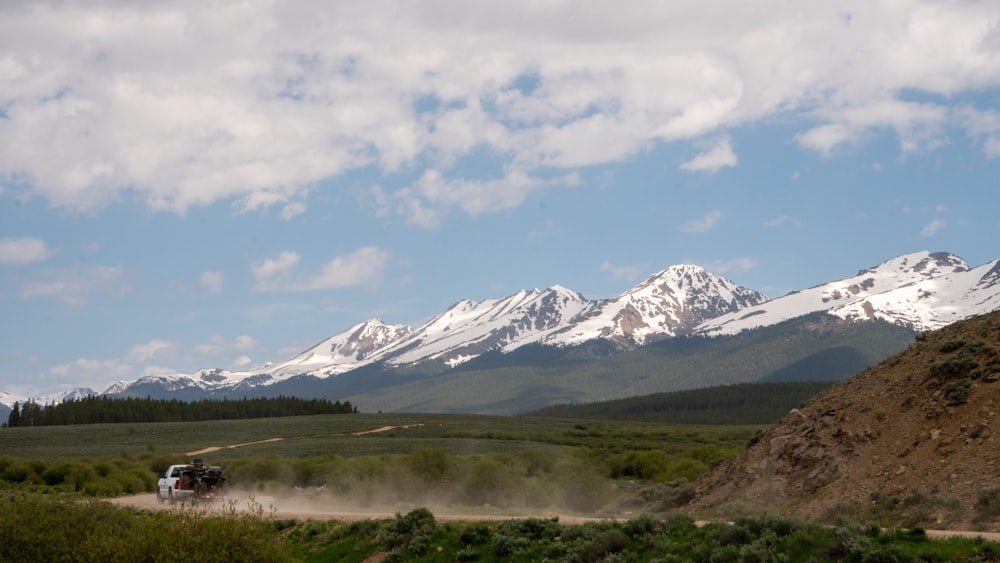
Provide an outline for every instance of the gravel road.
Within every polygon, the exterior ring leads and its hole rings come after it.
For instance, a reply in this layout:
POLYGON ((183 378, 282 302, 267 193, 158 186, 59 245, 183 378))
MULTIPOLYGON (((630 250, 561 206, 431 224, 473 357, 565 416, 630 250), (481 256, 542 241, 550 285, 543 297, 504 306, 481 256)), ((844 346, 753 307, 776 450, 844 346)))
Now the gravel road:
MULTIPOLYGON (((262 495, 253 497, 252 501, 248 498, 234 498, 227 504, 198 505, 203 510, 220 511, 227 508, 234 508, 238 510, 263 509, 264 513, 280 519, 288 518, 321 520, 354 521, 373 519, 393 519, 396 513, 407 513, 411 508, 407 508, 365 511, 355 510, 320 510, 295 505, 300 504, 290 500, 286 501, 262 495)), ((557 517, 560 523, 568 525, 576 525, 608 519, 551 513, 531 513, 489 512, 461 513, 444 509, 430 508, 436 520, 443 522, 452 521, 494 521, 510 519, 537 518, 550 518, 557 517)), ((157 503, 155 494, 142 494, 109 499, 115 504, 149 510, 179 510, 181 506, 173 506, 157 503)), ((990 532, 940 530, 926 530, 928 535, 933 538, 962 537, 980 537, 993 542, 1000 542, 1000 533, 990 532)))

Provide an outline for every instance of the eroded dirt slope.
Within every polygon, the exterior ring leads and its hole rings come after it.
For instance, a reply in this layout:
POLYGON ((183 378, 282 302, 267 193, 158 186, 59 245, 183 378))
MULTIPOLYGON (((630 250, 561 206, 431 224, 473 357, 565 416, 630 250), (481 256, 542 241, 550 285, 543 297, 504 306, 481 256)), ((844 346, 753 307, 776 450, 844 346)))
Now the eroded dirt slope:
MULTIPOLYGON (((983 503, 984 491, 1000 488, 1000 422, 996 416, 1000 403, 1000 312, 994 312, 918 336, 914 344, 902 353, 828 389, 800 409, 796 409, 759 438, 752 447, 710 472, 696 483, 698 494, 689 510, 701 516, 729 518, 747 514, 770 513, 824 520, 849 519, 875 520, 889 525, 920 525, 928 527, 1000 530, 1000 522, 988 512, 1000 507, 983 503)), ((1000 490, 993 504, 1000 505, 1000 490)))

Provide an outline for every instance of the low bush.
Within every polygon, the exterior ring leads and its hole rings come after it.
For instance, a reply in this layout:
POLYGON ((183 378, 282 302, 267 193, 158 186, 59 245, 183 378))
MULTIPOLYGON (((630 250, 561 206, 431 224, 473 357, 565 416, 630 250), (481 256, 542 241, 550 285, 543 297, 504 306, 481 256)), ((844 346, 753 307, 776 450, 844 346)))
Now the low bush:
POLYGON ((105 497, 153 491, 158 475, 144 462, 122 458, 116 459, 66 459, 49 462, 38 460, 21 460, 7 457, 0 459, 0 489, 59 492, 79 492, 89 496, 105 497))
POLYGON ((279 562, 293 559, 273 540, 274 533, 259 513, 237 513, 234 509, 220 516, 194 510, 148 513, 112 505, 105 502, 68 495, 42 495, 22 493, 0 494, 0 561, 13 563, 47 561, 197 561, 201 563, 240 561, 257 562, 279 562))
POLYGON ((980 523, 989 522, 995 520, 1000 519, 1000 488, 994 488, 980 491, 975 506, 975 520, 980 523))

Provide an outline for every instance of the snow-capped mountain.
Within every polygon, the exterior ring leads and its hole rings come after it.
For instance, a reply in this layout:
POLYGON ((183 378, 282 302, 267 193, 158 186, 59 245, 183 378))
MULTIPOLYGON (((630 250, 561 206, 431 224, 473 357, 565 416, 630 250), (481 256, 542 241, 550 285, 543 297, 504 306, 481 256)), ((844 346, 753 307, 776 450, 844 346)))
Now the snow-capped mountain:
POLYGON ((857 275, 799 291, 711 319, 697 327, 696 332, 711 335, 735 334, 743 330, 771 325, 814 312, 825 311, 848 319, 868 319, 876 317, 910 326, 917 330, 932 330, 950 322, 992 310, 976 306, 970 302, 954 310, 952 319, 944 323, 931 322, 941 316, 943 311, 933 311, 940 301, 963 300, 968 284, 942 282, 955 276, 962 277, 971 270, 967 263, 959 257, 948 253, 919 252, 898 257, 861 271, 857 275), (912 289, 919 286, 940 297, 936 300, 928 300, 925 293, 914 293, 912 289), (901 301, 904 297, 910 299, 905 306, 901 301), (885 302, 885 298, 894 294, 895 298, 885 302), (893 309, 889 303, 895 303, 898 309, 893 309), (873 313, 880 306, 880 314, 873 313))
POLYGON ((729 280, 708 272, 698 266, 682 265, 668 268, 647 278, 620 296, 601 303, 584 317, 580 317, 545 339, 545 343, 564 345, 581 343, 599 338, 614 341, 626 347, 645 344, 655 340, 686 334, 706 320, 765 302, 768 298, 760 293, 737 285, 729 280))
POLYGON ((28 400, 27 397, 3 391, 0 391, 0 407, 6 407, 8 410, 12 408, 15 403, 22 403, 28 400))
POLYGON ((321 377, 339 374, 380 360, 392 365, 405 365, 428 360, 436 360, 454 366, 491 351, 509 352, 527 344, 570 345, 601 339, 612 341, 620 349, 632 348, 654 340, 687 333, 702 320, 765 301, 766 297, 696 266, 674 266, 650 276, 617 298, 592 302, 576 292, 557 285, 544 290, 523 290, 505 298, 480 301, 461 300, 416 329, 400 325, 387 325, 378 320, 367 321, 325 341, 291 359, 260 371, 279 379, 308 372, 321 377))
POLYGON ((837 306, 829 311, 833 314, 851 320, 883 319, 923 330, 934 330, 976 314, 982 314, 1000 309, 1000 259, 965 271, 959 270, 923 280, 861 299, 850 304, 837 306))
POLYGON ((564 346, 600 339, 611 342, 619 350, 634 348, 655 340, 690 333, 701 321, 765 301, 765 296, 696 266, 672 266, 647 278, 618 297, 606 300, 588 300, 579 293, 557 285, 544 290, 523 290, 504 298, 479 301, 461 300, 415 329, 407 326, 387 324, 378 319, 366 321, 321 342, 287 361, 265 365, 249 371, 201 370, 194 374, 146 376, 127 386, 114 385, 113 393, 137 393, 147 386, 160 384, 165 391, 177 393, 199 388, 208 391, 245 389, 272 384, 305 374, 321 378, 333 376, 378 362, 398 366, 431 360, 454 366, 489 352, 509 352, 529 344, 564 346))
POLYGON ((98 394, 90 388, 75 388, 67 391, 62 391, 40 396, 31 397, 0 391, 0 406, 6 407, 10 410, 16 402, 22 404, 28 401, 33 401, 40 405, 56 404, 66 401, 98 394))
POLYGON ((773 324, 815 312, 825 312, 852 320, 883 319, 919 330, 931 330, 957 320, 1000 308, 1000 260, 972 269, 963 259, 948 253, 920 252, 897 257, 852 276, 769 300, 764 295, 692 265, 673 266, 650 276, 614 299, 589 300, 576 292, 557 285, 544 290, 523 290, 502 299, 460 301, 416 328, 385 323, 376 319, 365 321, 319 343, 287 361, 262 365, 244 373, 208 368, 192 374, 149 376, 105 391, 109 394, 141 394, 156 388, 182 397, 203 392, 237 392, 263 387, 304 375, 322 379, 337 376, 367 365, 407 366, 430 360, 453 367, 490 352, 508 353, 529 344, 565 347, 601 340, 616 350, 632 349, 657 340, 691 334, 724 335, 773 324))

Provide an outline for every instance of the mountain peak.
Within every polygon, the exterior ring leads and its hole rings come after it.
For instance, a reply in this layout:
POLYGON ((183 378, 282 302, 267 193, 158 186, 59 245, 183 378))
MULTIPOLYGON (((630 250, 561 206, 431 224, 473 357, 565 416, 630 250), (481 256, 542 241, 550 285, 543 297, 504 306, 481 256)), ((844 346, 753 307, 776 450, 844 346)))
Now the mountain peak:
POLYGON ((868 274, 880 274, 897 275, 906 274, 922 278, 928 278, 953 273, 968 271, 969 267, 965 260, 958 256, 947 252, 935 252, 922 251, 900 256, 886 261, 874 267, 859 271, 858 277, 868 274))

